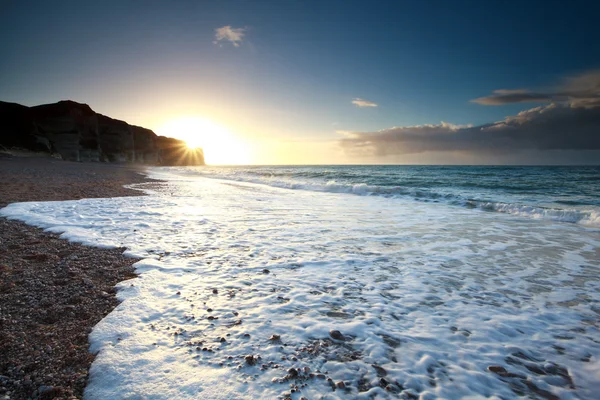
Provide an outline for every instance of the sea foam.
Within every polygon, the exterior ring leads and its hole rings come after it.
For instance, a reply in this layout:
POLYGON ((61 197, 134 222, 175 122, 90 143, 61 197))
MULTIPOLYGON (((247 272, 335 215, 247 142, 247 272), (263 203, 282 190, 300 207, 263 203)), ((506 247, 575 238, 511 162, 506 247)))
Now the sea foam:
POLYGON ((414 396, 422 398, 511 398, 521 394, 593 399, 600 388, 600 330, 598 324, 600 295, 599 232, 573 224, 554 224, 506 214, 477 212, 449 205, 418 202, 407 199, 284 190, 262 185, 177 175, 158 169, 151 176, 170 180, 161 189, 147 190, 149 196, 57 202, 15 203, 1 210, 0 214, 63 234, 67 239, 98 246, 126 246, 129 254, 144 258, 135 265, 140 277, 118 284, 120 305, 96 326, 90 336, 92 351, 98 352, 85 393, 87 399, 120 398, 294 398, 388 398, 414 396), (328 381, 308 374, 325 374, 336 383, 343 380, 345 388, 333 389, 328 381), (340 330, 345 340, 332 340, 330 330, 340 330), (290 367, 301 373, 288 381, 290 367), (250 354, 258 360, 255 364, 245 361, 250 354), (290 384, 299 385, 292 394, 290 384))
MULTIPOLYGON (((321 167, 242 167, 185 168, 175 167, 165 169, 172 177, 175 175, 187 177, 199 176, 216 179, 258 184, 293 190, 351 194, 363 196, 401 197, 426 202, 439 202, 479 210, 513 214, 523 217, 568 223, 573 223, 596 228, 600 227, 600 200, 597 193, 585 197, 591 204, 569 200, 556 202, 555 198, 560 196, 553 190, 544 189, 557 177, 531 174, 525 182, 518 185, 511 181, 509 171, 503 171, 507 176, 502 180, 498 179, 502 171, 493 174, 494 170, 482 166, 485 172, 468 176, 471 168, 461 167, 440 170, 435 174, 430 173, 436 167, 430 167, 426 176, 421 178, 409 167, 396 166, 396 169, 369 167, 364 167, 348 167, 344 170, 321 167), (454 182, 442 177, 450 171, 454 182), (526 191, 527 184, 533 186, 526 191)), ((588 178, 568 189, 594 192, 594 187, 587 182, 592 178, 588 178)), ((577 173, 572 176, 561 178, 577 180, 577 173)))

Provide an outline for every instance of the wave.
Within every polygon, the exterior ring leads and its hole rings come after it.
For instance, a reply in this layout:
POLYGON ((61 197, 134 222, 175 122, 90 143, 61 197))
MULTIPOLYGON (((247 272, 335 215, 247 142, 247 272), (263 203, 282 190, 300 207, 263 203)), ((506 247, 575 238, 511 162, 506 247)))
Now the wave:
POLYGON ((535 219, 542 219, 560 222, 575 223, 588 226, 600 227, 600 212, 595 210, 560 209, 509 203, 470 200, 465 203, 467 207, 480 209, 486 211, 497 212, 527 217, 535 219))
MULTIPOLYGON (((351 177, 356 179, 360 178, 360 174, 346 174, 340 175, 340 171, 309 171, 298 173, 275 171, 261 172, 253 170, 240 169, 234 172, 230 171, 226 173, 215 173, 211 171, 183 169, 170 170, 176 174, 188 176, 192 175, 215 179, 265 185, 282 189, 349 194, 364 196, 403 197, 426 202, 443 202, 453 205, 490 212, 496 212, 530 218, 577 224, 593 227, 600 227, 600 208, 593 206, 587 206, 592 209, 574 208, 553 208, 541 206, 499 201, 469 198, 455 192, 445 191, 439 185, 436 189, 371 184, 362 182, 358 183, 342 182, 333 179, 326 181, 325 179, 335 176, 340 179, 351 177), (320 178, 320 182, 316 180, 311 181, 301 180, 301 179, 320 178)), ((559 201, 566 205, 577 205, 578 202, 559 201)))

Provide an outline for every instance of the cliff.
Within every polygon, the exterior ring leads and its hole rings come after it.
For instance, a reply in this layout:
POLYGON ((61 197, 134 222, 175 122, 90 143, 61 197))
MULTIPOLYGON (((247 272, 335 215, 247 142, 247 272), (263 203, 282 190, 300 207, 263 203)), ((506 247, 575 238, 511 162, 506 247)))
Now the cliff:
POLYGON ((88 105, 70 101, 61 101, 57 103, 28 107, 19 104, 0 101, 0 146, 7 148, 18 148, 57 155, 65 160, 99 162, 125 162, 158 165, 204 165, 204 156, 202 150, 189 150, 182 140, 158 136, 151 130, 134 125, 96 113, 88 105))

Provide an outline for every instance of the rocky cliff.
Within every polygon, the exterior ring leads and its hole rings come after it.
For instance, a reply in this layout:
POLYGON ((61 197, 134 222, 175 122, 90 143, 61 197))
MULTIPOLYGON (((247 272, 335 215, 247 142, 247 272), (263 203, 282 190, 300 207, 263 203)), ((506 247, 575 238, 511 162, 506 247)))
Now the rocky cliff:
POLYGON ((28 107, 14 103, 0 102, 0 146, 7 148, 17 148, 59 155, 64 160, 76 161, 109 162, 126 162, 156 165, 204 165, 204 156, 202 150, 189 150, 183 141, 177 139, 158 136, 151 130, 141 127, 130 125, 124 121, 114 119, 94 112, 88 105, 70 101, 61 101, 57 103, 28 107))

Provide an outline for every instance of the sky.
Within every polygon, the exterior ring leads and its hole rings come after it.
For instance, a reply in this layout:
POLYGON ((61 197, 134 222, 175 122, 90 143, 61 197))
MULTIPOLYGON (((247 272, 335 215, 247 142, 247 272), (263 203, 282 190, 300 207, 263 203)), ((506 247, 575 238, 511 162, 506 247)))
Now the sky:
POLYGON ((351 0, 209 1, 116 1, 88 2, 58 1, 6 1, 0 14, 0 99, 30 106, 68 99, 89 104, 95 111, 170 136, 177 136, 204 147, 208 163, 269 164, 600 164, 600 32, 597 19, 600 9, 598 1, 355 1, 351 0))

